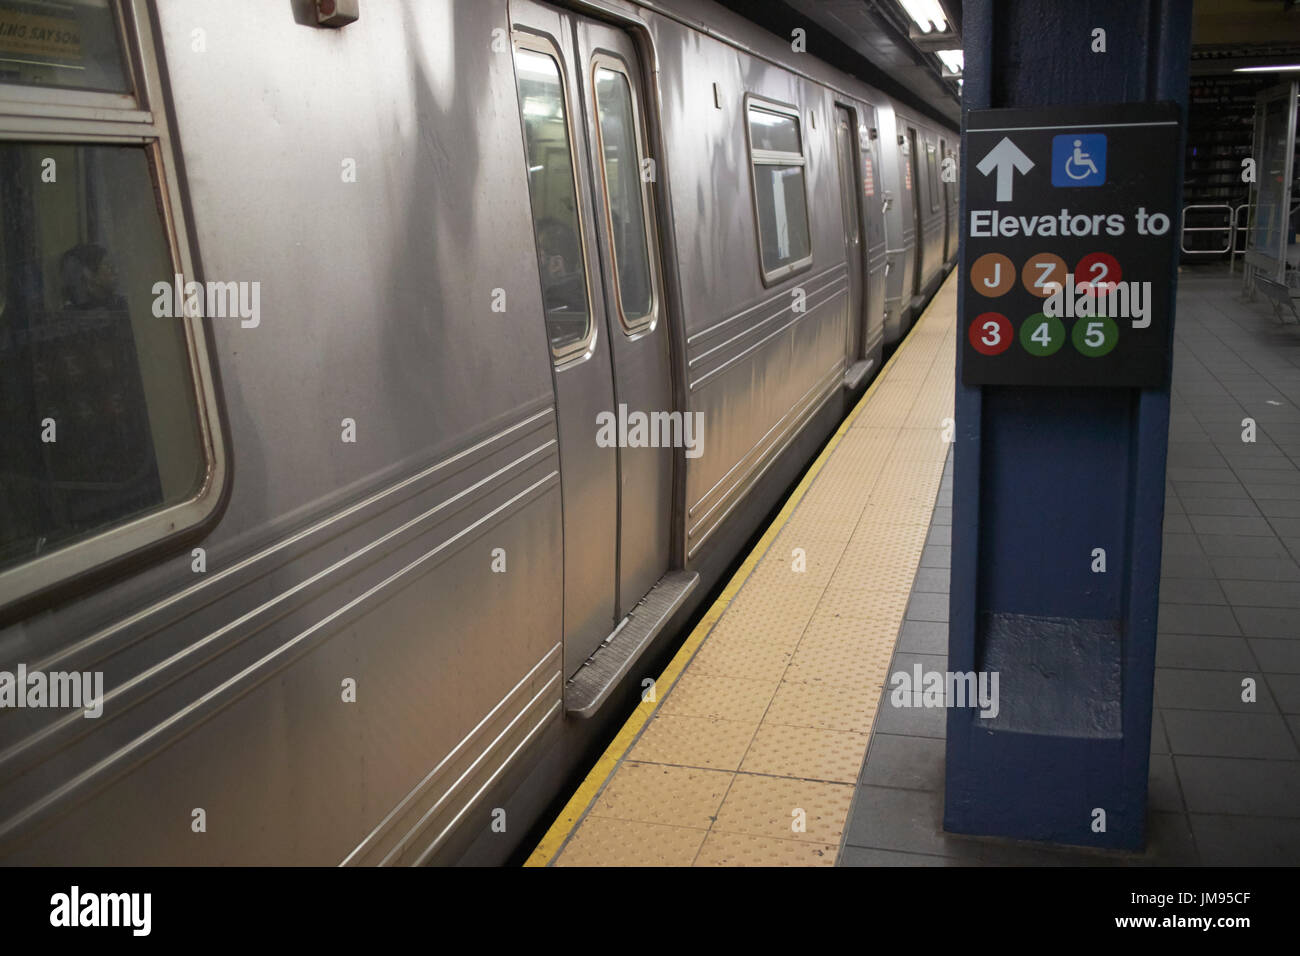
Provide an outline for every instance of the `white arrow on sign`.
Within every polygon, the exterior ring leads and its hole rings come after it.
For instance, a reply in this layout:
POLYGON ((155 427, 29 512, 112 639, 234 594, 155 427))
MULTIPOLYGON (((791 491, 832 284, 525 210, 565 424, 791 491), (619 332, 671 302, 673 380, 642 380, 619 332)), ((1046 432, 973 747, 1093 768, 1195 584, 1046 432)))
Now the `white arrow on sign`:
POLYGON ((996 168, 997 173, 996 188, 996 202, 1012 201, 1014 170, 1023 174, 1028 173, 1036 165, 1005 135, 996 146, 978 163, 977 168, 980 173, 987 176, 996 168))

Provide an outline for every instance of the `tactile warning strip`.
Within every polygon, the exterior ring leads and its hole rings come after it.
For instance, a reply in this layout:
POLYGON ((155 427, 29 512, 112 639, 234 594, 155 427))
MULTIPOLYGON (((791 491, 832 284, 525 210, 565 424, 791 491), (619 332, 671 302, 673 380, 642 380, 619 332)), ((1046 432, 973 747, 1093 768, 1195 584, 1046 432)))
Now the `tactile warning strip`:
POLYGON ((775 520, 655 685, 655 696, 638 707, 528 860, 527 865, 796 866, 833 864, 926 536, 952 433, 956 275, 949 277, 904 343, 837 432, 775 520))

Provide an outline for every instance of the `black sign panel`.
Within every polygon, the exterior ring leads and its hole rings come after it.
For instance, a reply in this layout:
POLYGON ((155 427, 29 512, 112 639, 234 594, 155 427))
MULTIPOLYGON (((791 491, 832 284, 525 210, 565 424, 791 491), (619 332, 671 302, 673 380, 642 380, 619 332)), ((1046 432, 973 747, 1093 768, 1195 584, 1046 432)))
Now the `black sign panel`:
POLYGON ((1171 275, 1179 237, 1178 171, 1179 111, 1174 103, 969 111, 964 146, 967 203, 963 224, 966 234, 963 281, 967 282, 963 320, 963 384, 1154 387, 1166 385, 1172 326, 1171 275))

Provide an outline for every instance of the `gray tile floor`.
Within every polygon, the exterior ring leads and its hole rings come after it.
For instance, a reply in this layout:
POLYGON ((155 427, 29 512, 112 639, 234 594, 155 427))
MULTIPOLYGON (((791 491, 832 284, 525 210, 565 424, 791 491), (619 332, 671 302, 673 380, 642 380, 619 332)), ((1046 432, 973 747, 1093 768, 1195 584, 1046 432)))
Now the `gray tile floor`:
MULTIPOLYGON (((1149 801, 1149 847, 1144 855, 1100 852, 947 835, 942 832, 945 711, 881 705, 844 837, 840 865, 1139 864, 1296 865, 1300 859, 1300 530, 1300 326, 1278 324, 1266 305, 1241 301, 1239 277, 1196 271, 1179 276, 1149 801), (1242 701, 1242 681, 1255 681, 1256 700, 1242 701)), ((946 670, 952 484, 950 456, 890 673, 921 663, 926 670, 946 670)))

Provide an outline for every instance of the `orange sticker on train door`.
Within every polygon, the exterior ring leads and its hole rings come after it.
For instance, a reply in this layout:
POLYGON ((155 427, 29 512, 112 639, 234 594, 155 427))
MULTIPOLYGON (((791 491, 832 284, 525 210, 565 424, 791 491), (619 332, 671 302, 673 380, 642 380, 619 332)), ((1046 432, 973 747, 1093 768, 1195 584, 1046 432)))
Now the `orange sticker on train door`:
POLYGON ((863 158, 864 163, 863 186, 865 196, 870 197, 875 195, 873 165, 871 155, 867 154, 863 158))
POLYGON ((904 162, 905 178, 905 187, 908 191, 912 189, 912 182, 910 172, 910 161, 905 163, 904 162))

